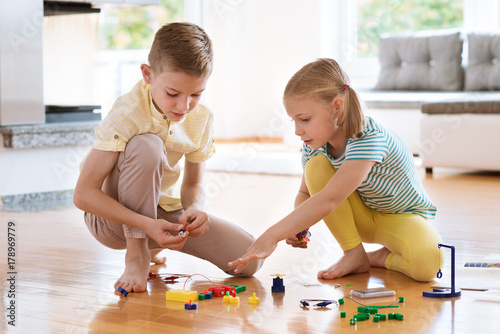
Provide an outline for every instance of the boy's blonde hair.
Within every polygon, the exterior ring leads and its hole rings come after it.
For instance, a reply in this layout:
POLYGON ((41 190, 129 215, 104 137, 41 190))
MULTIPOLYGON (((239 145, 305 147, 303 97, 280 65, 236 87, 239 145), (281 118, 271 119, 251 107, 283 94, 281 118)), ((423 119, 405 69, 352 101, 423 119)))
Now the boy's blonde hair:
POLYGON ((211 74, 213 53, 211 40, 202 28, 192 23, 178 22, 163 25, 156 33, 149 55, 148 60, 153 72, 158 73, 165 71, 178 71, 187 73, 197 77, 203 77, 211 74))
POLYGON ((296 73, 292 76, 287 85, 284 92, 284 99, 291 96, 298 97, 314 97, 331 104, 335 97, 343 97, 343 108, 337 120, 337 125, 343 129, 347 138, 359 138, 362 134, 362 127, 364 123, 364 116, 359 99, 355 91, 349 85, 349 78, 334 59, 321 58, 304 66, 296 73))

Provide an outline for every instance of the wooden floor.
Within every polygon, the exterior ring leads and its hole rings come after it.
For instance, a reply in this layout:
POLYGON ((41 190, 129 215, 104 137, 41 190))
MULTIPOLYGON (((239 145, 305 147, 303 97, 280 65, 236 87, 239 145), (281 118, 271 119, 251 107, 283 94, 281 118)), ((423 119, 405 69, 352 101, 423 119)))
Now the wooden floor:
MULTIPOLYGON (((0 332, 18 333, 169 333, 341 333, 364 332, 377 333, 500 333, 500 301, 485 301, 483 292, 463 291, 461 297, 450 299, 422 298, 422 291, 430 291, 431 283, 418 283, 401 274, 375 268, 366 274, 353 275, 332 281, 316 280, 317 271, 330 265, 341 255, 341 250, 322 223, 313 227, 310 249, 293 249, 282 243, 253 279, 237 279, 229 277, 207 262, 171 251, 165 251, 168 265, 151 267, 151 272, 171 274, 203 274, 218 284, 239 284, 247 286, 247 291, 239 294, 240 304, 225 306, 220 299, 199 301, 198 310, 186 311, 182 302, 165 302, 165 291, 183 287, 185 279, 181 279, 175 284, 163 284, 160 279, 149 280, 148 292, 132 294, 125 298, 113 294, 113 283, 122 274, 124 252, 107 249, 92 238, 84 225, 81 212, 73 207, 63 210, 28 213, 0 212, 2 263, 2 296, 4 303, 0 332), (351 326, 348 319, 357 311, 357 304, 350 300, 339 307, 331 305, 323 309, 302 309, 298 304, 302 298, 339 299, 350 294, 350 289, 383 286, 396 291, 396 297, 402 296, 406 299, 399 309, 384 310, 380 313, 397 312, 404 315, 404 321, 389 320, 376 323, 371 319, 351 326), (6 265, 8 222, 15 222, 15 264, 10 270, 6 265), (272 275, 284 273, 285 293, 271 293, 272 275), (15 302, 15 327, 8 325, 10 311, 5 309, 15 302), (249 305, 247 299, 253 291, 261 299, 258 306, 249 305), (10 286, 9 277, 16 279, 14 288, 10 286), (339 318, 340 311, 347 312, 347 318, 339 318), (308 280, 317 284, 308 286, 308 280)), ((426 189, 439 208, 436 225, 446 243, 456 246, 456 264, 461 267, 468 260, 479 260, 491 254, 500 254, 500 174, 439 170, 432 176, 421 175, 426 189)), ((290 210, 299 184, 299 177, 243 174, 209 173, 207 180, 211 184, 210 197, 206 207, 210 212, 233 221, 257 236, 290 210)), ((200 276, 194 276, 186 284, 186 289, 202 291, 212 284, 200 276)), ((369 300, 370 304, 390 304, 395 298, 369 300)), ((444 275, 450 275, 450 261, 447 255, 444 275)))

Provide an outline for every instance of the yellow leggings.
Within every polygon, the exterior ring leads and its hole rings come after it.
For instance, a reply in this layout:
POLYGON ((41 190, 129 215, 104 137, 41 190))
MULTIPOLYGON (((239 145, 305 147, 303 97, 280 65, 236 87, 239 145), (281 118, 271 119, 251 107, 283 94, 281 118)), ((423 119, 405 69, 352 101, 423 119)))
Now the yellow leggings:
MULTIPOLYGON (((362 242, 380 244, 386 247, 391 252, 384 263, 387 269, 401 272, 418 281, 429 281, 433 279, 443 264, 443 252, 437 245, 443 241, 434 226, 421 216, 412 213, 390 214, 379 212, 366 206, 356 190, 330 214, 323 219, 329 229, 344 251, 349 250, 357 246, 362 242)), ((305 177, 307 186, 311 196, 323 189, 336 171, 326 156, 319 154, 310 159, 305 168, 305 177)))

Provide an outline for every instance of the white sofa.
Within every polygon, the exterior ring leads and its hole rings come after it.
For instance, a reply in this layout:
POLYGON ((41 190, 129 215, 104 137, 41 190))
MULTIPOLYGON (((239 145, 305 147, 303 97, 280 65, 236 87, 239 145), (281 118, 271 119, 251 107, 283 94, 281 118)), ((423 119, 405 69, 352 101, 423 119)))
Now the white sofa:
POLYGON ((360 92, 360 96, 367 106, 367 114, 380 121, 400 134, 406 141, 414 154, 421 157, 423 165, 429 173, 435 167, 452 167, 500 171, 500 34, 466 34, 454 31, 420 33, 411 35, 385 37, 381 39, 379 57, 381 69, 376 87, 371 91, 360 92), (465 49, 467 56, 464 61, 461 52, 465 49))

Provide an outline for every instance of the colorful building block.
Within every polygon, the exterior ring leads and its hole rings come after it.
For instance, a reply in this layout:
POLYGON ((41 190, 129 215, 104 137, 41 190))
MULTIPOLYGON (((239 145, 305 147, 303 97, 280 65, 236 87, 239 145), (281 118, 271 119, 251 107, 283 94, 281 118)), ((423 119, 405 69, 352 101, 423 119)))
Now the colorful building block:
POLYGON ((185 304, 185 309, 190 310, 197 309, 197 304, 192 302, 192 300, 190 300, 188 301, 190 302, 185 304))
POLYGON ((225 295, 225 291, 224 287, 220 286, 211 286, 213 287, 209 287, 208 290, 210 292, 212 292, 212 296, 215 297, 222 297, 225 295))
POLYGON ((273 284, 271 288, 272 292, 275 293, 285 292, 285 287, 283 283, 283 279, 281 278, 279 274, 278 273, 274 279, 273 277, 273 284))
POLYGON ((229 303, 230 299, 231 295, 230 297, 229 291, 227 291, 223 298, 223 303, 227 303, 225 302, 229 303))
POLYGON ((166 300, 169 301, 177 301, 187 303, 191 300, 197 300, 198 296, 197 292, 195 291, 189 290, 185 290, 175 289, 177 290, 166 291, 166 300))
POLYGON ((212 298, 212 294, 211 292, 207 292, 207 290, 204 290, 204 292, 198 295, 198 299, 201 300, 210 299, 212 298))
POLYGON ((235 288, 235 292, 238 293, 245 291, 246 291, 246 286, 244 285, 238 285, 232 284, 228 284, 228 286, 231 286, 235 288))
POLYGON ((347 312, 343 311, 341 312, 340 313, 340 317, 342 318, 346 318, 346 313, 347 312))
POLYGON ((248 298, 248 302, 251 304, 258 304, 260 303, 260 299, 256 297, 256 293, 252 293, 252 297, 250 297, 248 298))
POLYGON ((229 301, 230 303, 235 304, 239 303, 240 301, 239 297, 234 296, 230 296, 229 301))
POLYGON ((225 292, 229 292, 232 296, 236 294, 236 288, 234 286, 228 285, 224 285, 226 286, 221 286, 223 287, 225 292))
POLYGON ((123 289, 120 285, 117 290, 120 294, 121 295, 122 295, 126 297, 128 296, 129 292, 124 289, 123 289))

